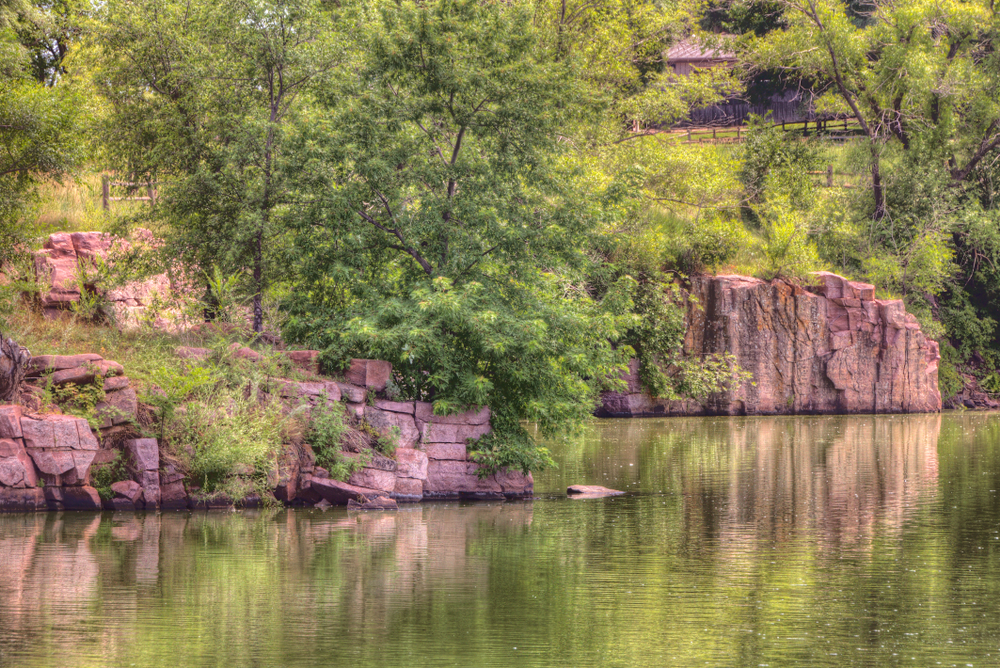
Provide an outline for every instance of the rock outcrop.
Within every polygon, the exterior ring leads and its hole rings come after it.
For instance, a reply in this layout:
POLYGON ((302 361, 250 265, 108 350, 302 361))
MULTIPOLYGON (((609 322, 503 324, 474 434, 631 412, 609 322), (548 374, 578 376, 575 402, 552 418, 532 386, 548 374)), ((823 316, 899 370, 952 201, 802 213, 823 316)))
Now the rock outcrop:
MULTIPOLYGON (((146 316, 147 310, 158 297, 165 298, 173 290, 167 274, 155 275, 143 280, 131 282, 123 286, 106 289, 90 281, 100 263, 114 263, 116 254, 125 253, 136 244, 150 246, 156 243, 149 230, 136 230, 133 240, 121 239, 106 233, 94 232, 60 233, 51 234, 43 243, 43 248, 34 254, 35 277, 43 288, 40 297, 43 313, 48 317, 57 317, 74 303, 81 301, 81 290, 100 294, 106 313, 124 327, 134 326, 146 316)), ((166 327, 166 322, 158 322, 159 326, 166 327)))
POLYGON ((740 276, 692 277, 690 294, 697 299, 689 301, 685 354, 699 357, 731 352, 739 366, 752 377, 728 392, 715 394, 700 402, 657 400, 645 393, 639 383, 637 362, 631 363, 626 391, 604 393, 598 416, 904 413, 931 412, 942 410, 937 375, 939 355, 938 344, 924 336, 915 318, 906 312, 902 300, 875 300, 873 285, 853 282, 825 271, 814 274, 814 285, 806 289, 777 280, 771 282, 740 276))
MULTIPOLYGON (((47 355, 31 358, 27 368, 28 389, 59 388, 71 396, 91 384, 103 392, 90 421, 68 415, 38 412, 41 406, 0 405, 0 511, 73 510, 211 509, 232 507, 231 499, 198 497, 176 462, 162 455, 156 438, 135 438, 138 415, 137 395, 121 365, 93 353, 67 356, 47 355), (92 484, 93 468, 115 461, 121 456, 129 478, 110 484, 110 497, 102 500, 92 484)), ((276 500, 289 505, 353 505, 361 509, 394 509, 396 502, 414 502, 429 499, 493 499, 530 497, 533 493, 533 476, 506 470, 481 479, 478 465, 467 458, 467 443, 489 433, 491 412, 485 408, 448 416, 436 416, 430 403, 380 398, 392 373, 391 364, 377 360, 353 360, 346 382, 329 379, 276 381, 276 390, 288 409, 304 407, 311 411, 322 411, 335 402, 343 401, 357 428, 396 440, 395 458, 368 451, 363 466, 343 482, 331 479, 325 470, 317 466, 308 444, 287 444, 274 475, 276 500)), ((317 351, 297 351, 287 356, 293 366, 316 368, 317 351)), ((179 347, 177 355, 195 365, 212 351, 179 347)), ((252 363, 258 359, 245 354, 233 357, 252 363)), ((262 498, 245 499, 243 505, 261 504, 262 498)), ((36 395, 30 391, 21 396, 29 400, 36 395)))

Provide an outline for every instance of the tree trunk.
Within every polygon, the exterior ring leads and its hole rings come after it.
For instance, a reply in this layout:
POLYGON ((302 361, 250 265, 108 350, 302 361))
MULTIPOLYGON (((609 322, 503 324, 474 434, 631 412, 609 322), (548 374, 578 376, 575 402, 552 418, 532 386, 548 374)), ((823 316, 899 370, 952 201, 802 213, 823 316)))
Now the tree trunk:
POLYGON ((871 171, 874 203, 874 210, 872 216, 874 220, 882 220, 886 214, 886 208, 884 188, 881 180, 880 169, 880 162, 877 149, 874 146, 872 152, 871 171))
POLYGON ((0 403, 19 403, 21 386, 23 382, 31 356, 29 351, 9 338, 4 338, 0 334, 0 403))

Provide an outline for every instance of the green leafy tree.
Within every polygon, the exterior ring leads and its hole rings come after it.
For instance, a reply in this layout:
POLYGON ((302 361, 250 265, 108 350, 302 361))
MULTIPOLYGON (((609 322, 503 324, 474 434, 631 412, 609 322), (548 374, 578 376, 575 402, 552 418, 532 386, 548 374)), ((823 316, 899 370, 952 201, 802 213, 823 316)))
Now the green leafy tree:
POLYGON ((300 216, 301 271, 310 281, 298 291, 289 334, 322 342, 333 358, 362 353, 391 360, 397 368, 399 386, 412 397, 433 400, 437 410, 449 411, 471 404, 489 404, 493 410, 496 436, 482 445, 478 457, 490 469, 508 465, 527 470, 547 463, 520 423, 535 419, 547 435, 590 415, 605 378, 621 369, 627 350, 614 350, 610 342, 620 337, 623 311, 591 299, 584 286, 588 240, 600 230, 602 208, 579 184, 559 129, 572 118, 575 83, 566 67, 541 49, 528 12, 518 5, 444 0, 419 6, 409 3, 382 5, 374 15, 359 17, 351 67, 318 93, 327 113, 317 117, 301 138, 304 161, 299 177, 316 199, 300 216))
POLYGON ((288 128, 303 121, 299 111, 303 91, 332 61, 326 15, 310 0, 235 0, 194 4, 164 0, 143 0, 139 2, 115 1, 106 4, 98 36, 107 60, 104 92, 112 107, 108 139, 116 163, 138 181, 160 181, 162 193, 156 217, 163 221, 168 253, 202 269, 217 266, 226 274, 246 274, 246 290, 252 299, 254 331, 263 328, 263 293, 282 266, 279 253, 284 228, 279 219, 289 188, 285 175, 285 145, 288 128))
POLYGON ((31 77, 29 53, 17 38, 17 29, 26 7, 4 0, 0 5, 0 262, 6 265, 23 251, 31 228, 26 219, 36 186, 41 179, 66 173, 80 158, 80 148, 77 138, 81 117, 80 105, 76 95, 70 90, 45 88, 31 77))

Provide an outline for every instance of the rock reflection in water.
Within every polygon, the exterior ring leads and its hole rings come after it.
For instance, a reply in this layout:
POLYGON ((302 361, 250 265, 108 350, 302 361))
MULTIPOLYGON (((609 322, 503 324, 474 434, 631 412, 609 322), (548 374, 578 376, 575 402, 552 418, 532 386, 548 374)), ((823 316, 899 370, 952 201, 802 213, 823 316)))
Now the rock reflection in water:
POLYGON ((29 657, 32 665, 76 665, 103 658, 109 665, 144 660, 162 664, 163 648, 180 635, 192 656, 222 658, 232 665, 249 665, 279 650, 285 658, 306 656, 344 640, 389 633, 394 615, 442 592, 473 592, 489 582, 489 559, 472 548, 481 537, 522 531, 532 523, 531 502, 461 506, 457 504, 404 507, 400 512, 293 511, 283 510, 239 513, 0 515, 0 665, 13 657, 29 657), (44 645, 44 657, 34 653, 44 645))

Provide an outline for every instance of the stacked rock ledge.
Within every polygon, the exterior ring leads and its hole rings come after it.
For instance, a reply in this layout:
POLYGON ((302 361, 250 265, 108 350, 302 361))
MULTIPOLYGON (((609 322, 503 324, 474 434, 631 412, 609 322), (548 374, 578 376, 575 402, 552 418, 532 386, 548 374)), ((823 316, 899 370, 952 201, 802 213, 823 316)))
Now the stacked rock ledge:
POLYGON ((687 312, 688 327, 684 343, 684 353, 695 358, 730 353, 751 378, 726 392, 714 394, 701 401, 667 401, 651 397, 640 385, 637 361, 633 360, 623 379, 628 387, 622 392, 604 392, 596 415, 606 417, 685 415, 732 415, 912 413, 941 411, 942 404, 938 383, 939 344, 924 335, 914 316, 906 312, 902 300, 875 300, 874 285, 854 282, 826 271, 813 274, 813 285, 807 289, 778 280, 772 281, 729 275, 692 277, 687 312))

